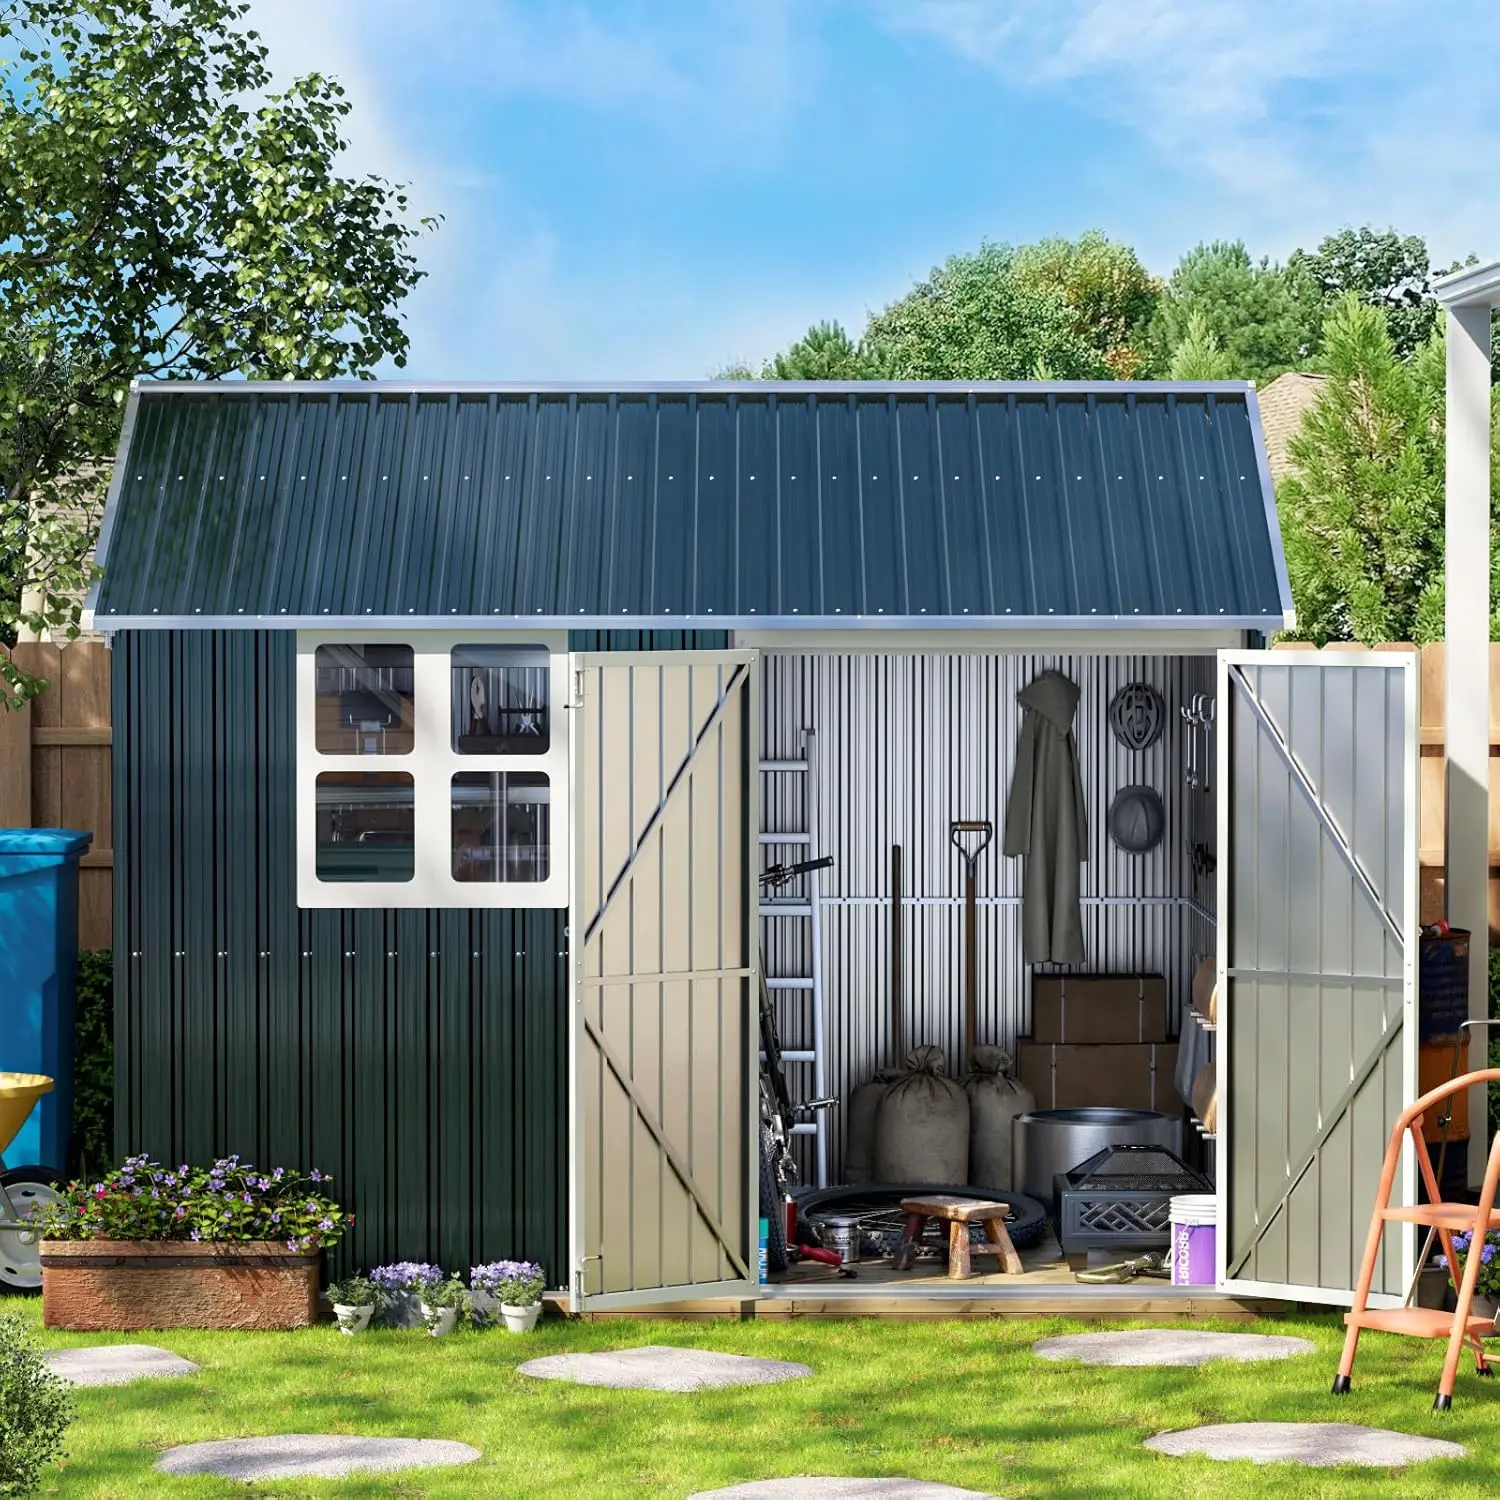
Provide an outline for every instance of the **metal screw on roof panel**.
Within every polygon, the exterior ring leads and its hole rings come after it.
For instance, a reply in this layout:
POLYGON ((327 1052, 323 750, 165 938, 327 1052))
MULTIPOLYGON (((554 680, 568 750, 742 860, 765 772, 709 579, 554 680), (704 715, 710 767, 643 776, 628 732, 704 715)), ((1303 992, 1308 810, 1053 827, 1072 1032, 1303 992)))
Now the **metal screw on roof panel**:
POLYGON ((792 607, 792 613, 798 613, 799 611, 798 607, 792 607))
POLYGON ((1123 474, 1119 474, 1121 475, 1117 475, 1117 480, 1123 481, 1123 474))
POLYGON ((505 480, 508 481, 512 478, 510 474, 507 474, 503 476, 505 480))
POLYGON ((174 952, 174 958, 181 958, 185 956, 183 950, 179 950, 174 952))
POLYGON ((871 476, 872 480, 878 480, 878 475, 873 473, 871 476))
POLYGON ((258 477, 262 481, 264 481, 266 475, 262 474, 258 477))
POLYGON ((194 613, 201 613, 201 607, 195 607, 194 613))
POLYGON ((1204 475, 1200 474, 1199 478, 1201 482, 1205 479, 1204 475))
POLYGON ((994 477, 994 480, 998 482, 1000 479, 1000 477, 997 473, 994 477))
POLYGON ((224 479, 224 475, 221 474, 216 477, 221 483, 224 479))
POLYGON ((1042 477, 1041 475, 1036 475, 1036 481, 1040 481, 1042 477))
POLYGON ((388 476, 383 474, 381 477, 381 481, 384 482, 387 480, 388 476))
POLYGON ((227 950, 219 950, 216 956, 220 958, 228 957, 227 950))
POLYGON ((306 474, 302 474, 298 476, 300 481, 305 481, 306 477, 306 474))
MULTIPOLYGON (((546 481, 550 481, 552 477, 549 473, 545 477, 546 481)), ((424 478, 426 477, 425 475, 424 478)))
POLYGON ((715 476, 711 473, 708 477, 709 482, 713 482, 715 476))
POLYGON ((1158 480, 1164 480, 1164 476, 1160 474, 1158 476, 1158 480))
POLYGON ((352 958, 356 956, 355 952, 351 950, 345 952, 343 956, 347 958, 352 958))
POLYGON ((313 955, 310 950, 305 950, 301 953, 303 958, 309 958, 313 955))
POLYGON ((956 474, 952 477, 955 481, 959 480, 960 476, 956 474))
POLYGON ((1076 481, 1081 482, 1083 477, 1081 474, 1076 476, 1076 481))
POLYGON ((749 478, 752 482, 754 480, 756 476, 752 473, 749 477, 749 478))
POLYGON ((182 482, 184 480, 184 476, 180 474, 177 477, 178 482, 182 482))

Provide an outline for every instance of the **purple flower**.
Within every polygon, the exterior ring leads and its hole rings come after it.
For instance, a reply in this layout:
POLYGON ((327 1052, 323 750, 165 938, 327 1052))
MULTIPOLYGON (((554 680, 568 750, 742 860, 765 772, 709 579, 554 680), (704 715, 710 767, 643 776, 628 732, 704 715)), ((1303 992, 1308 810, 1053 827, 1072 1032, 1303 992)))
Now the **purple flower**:
POLYGON ((190 1233, 190 1239, 195 1242, 201 1241, 201 1234, 197 1229, 193 1229, 190 1233))
POLYGON ((315 1183, 320 1182, 324 1180, 324 1175, 315 1168, 309 1174, 310 1180, 315 1183))
POLYGON ((324 1217, 319 1223, 319 1229, 325 1232, 331 1231, 334 1227, 334 1223, 332 1219, 324 1217))
POLYGON ((242 1201, 247 1204, 251 1204, 253 1202, 251 1194, 245 1192, 242 1196, 242 1201))

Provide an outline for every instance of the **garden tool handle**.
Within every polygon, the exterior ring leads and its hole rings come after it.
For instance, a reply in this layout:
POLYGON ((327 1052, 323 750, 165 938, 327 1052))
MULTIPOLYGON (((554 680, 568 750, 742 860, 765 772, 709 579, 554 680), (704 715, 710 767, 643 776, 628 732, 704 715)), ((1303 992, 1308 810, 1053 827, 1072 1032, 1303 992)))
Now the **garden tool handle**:
POLYGON ((950 827, 950 839, 954 846, 964 858, 972 871, 979 855, 988 847, 993 837, 993 824, 988 820, 960 820, 952 823, 950 827), (971 850, 962 842, 961 834, 976 833, 983 835, 978 844, 971 850))

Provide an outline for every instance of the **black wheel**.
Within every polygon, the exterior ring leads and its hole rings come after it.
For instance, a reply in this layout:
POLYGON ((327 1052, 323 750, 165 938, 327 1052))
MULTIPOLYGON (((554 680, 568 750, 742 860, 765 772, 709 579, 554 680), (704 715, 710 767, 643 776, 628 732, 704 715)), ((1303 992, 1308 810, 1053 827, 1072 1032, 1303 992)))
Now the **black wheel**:
POLYGON ((28 1222, 39 1209, 60 1201, 67 1179, 50 1167, 18 1167, 0 1174, 0 1272, 0 1290, 36 1295, 41 1289, 40 1241, 28 1222))
POLYGON ((786 1235, 785 1210, 777 1179, 775 1143, 770 1128, 763 1122, 760 1127, 760 1180, 759 1191, 760 1213, 767 1221, 767 1271, 778 1275, 786 1270, 789 1263, 786 1235))
MULTIPOLYGON (((958 1193, 1008 1204, 1011 1211, 1005 1222, 1007 1235, 1018 1250, 1034 1245, 1044 1236, 1048 1212, 1039 1200, 1017 1193, 930 1184, 858 1184, 812 1190, 798 1198, 798 1209, 815 1227, 824 1215, 860 1215, 864 1234, 874 1254, 893 1254, 900 1240, 904 1222, 899 1206, 901 1198, 958 1193)), ((946 1229, 930 1222, 917 1258, 924 1259, 940 1258, 946 1254, 946 1229)), ((971 1225, 971 1238, 982 1243, 986 1239, 982 1224, 971 1225)))

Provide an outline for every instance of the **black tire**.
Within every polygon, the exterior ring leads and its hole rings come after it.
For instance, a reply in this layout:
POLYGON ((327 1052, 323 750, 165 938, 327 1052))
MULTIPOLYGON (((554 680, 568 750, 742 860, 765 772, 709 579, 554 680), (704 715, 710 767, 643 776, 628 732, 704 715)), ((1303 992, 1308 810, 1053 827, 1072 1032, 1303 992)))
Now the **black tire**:
POLYGON ((780 1274, 788 1268, 789 1261, 786 1237, 785 1210, 777 1182, 774 1141, 769 1127, 762 1122, 760 1129, 760 1178, 759 1191, 760 1213, 767 1221, 767 1268, 769 1273, 780 1274))
MULTIPOLYGON (((1017 1250, 1035 1245, 1043 1237, 1047 1223, 1047 1210, 1040 1201, 1024 1194, 969 1187, 958 1189, 950 1185, 868 1183, 815 1189, 798 1198, 798 1210, 815 1223, 821 1212, 848 1212, 861 1202, 880 1203, 894 1209, 901 1198, 938 1193, 961 1193, 1008 1204, 1011 1210, 1006 1222, 1006 1232, 1017 1250)), ((975 1225, 976 1238, 983 1238, 983 1226, 975 1225)))

